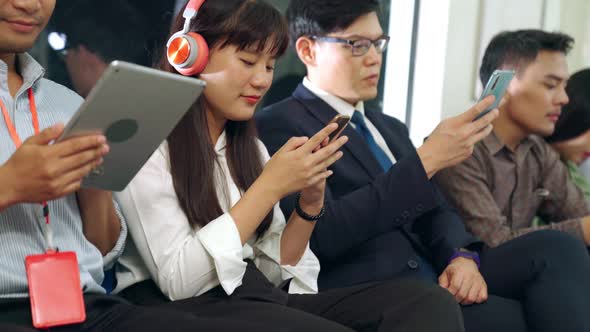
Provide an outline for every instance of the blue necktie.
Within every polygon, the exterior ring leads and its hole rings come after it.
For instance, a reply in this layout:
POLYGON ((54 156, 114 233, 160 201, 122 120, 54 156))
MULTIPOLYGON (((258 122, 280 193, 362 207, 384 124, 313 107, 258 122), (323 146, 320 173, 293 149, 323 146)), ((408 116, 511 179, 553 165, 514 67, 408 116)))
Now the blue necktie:
POLYGON ((355 129, 365 140, 371 151, 376 158, 379 163, 385 171, 389 170, 393 164, 389 157, 385 153, 378 145, 375 140, 373 136, 369 130, 367 126, 362 113, 358 111, 354 111, 351 121, 355 124, 355 129))

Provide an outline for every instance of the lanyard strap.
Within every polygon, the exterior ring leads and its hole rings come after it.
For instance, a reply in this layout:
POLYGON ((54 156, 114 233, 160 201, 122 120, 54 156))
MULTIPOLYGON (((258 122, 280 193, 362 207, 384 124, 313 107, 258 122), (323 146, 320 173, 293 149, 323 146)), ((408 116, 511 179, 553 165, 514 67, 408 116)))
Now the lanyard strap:
MULTIPOLYGON (((0 99, 0 107, 1 107, 6 126, 13 141, 16 147, 19 148, 22 144, 22 142, 4 104, 0 99)), ((37 111, 33 93, 32 88, 28 89, 29 103, 35 135, 39 134, 40 131, 37 111)))
MULTIPOLYGON (((6 108, 5 104, 0 100, 0 106, 6 126, 13 141, 17 149, 23 144, 10 117, 6 108)), ((35 135, 38 135, 40 132, 38 114, 33 92, 32 88, 28 88, 28 95, 30 110, 32 117, 32 121, 34 129, 35 135)), ((53 248, 51 231, 50 225, 49 210, 47 202, 42 202, 42 210, 46 225, 45 229, 45 233, 47 243, 49 248, 53 248)))

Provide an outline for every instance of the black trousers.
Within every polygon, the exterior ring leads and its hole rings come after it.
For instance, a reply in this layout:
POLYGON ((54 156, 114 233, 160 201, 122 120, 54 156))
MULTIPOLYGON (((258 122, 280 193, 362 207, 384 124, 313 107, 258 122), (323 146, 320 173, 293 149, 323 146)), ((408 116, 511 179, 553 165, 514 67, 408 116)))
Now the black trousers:
POLYGON ((122 295, 137 304, 162 306, 176 310, 193 314, 198 317, 217 318, 239 322, 256 322, 264 325, 267 330, 281 329, 291 331, 390 331, 409 332, 432 331, 464 331, 459 305, 448 292, 435 285, 413 280, 401 280, 393 282, 378 282, 339 289, 335 289, 311 295, 293 295, 274 287, 250 261, 240 288, 239 286, 230 297, 219 287, 199 296, 183 300, 168 302, 151 280, 137 284, 125 290, 122 295))
MULTIPOLYGON (((182 312, 158 307, 142 307, 133 305, 119 297, 107 295, 85 295, 85 301, 87 317, 85 322, 81 324, 51 328, 45 331, 59 332, 138 331, 244 331, 259 331, 265 326, 250 322, 239 322, 210 318, 202 318, 182 312)), ((25 299, 0 299, 0 332, 26 332, 37 331, 32 325, 29 300, 25 299)))
POLYGON ((530 233, 491 249, 484 250, 481 255, 481 265, 480 270, 487 283, 489 293, 494 295, 486 304, 469 306, 463 308, 466 331, 526 331, 553 332, 581 332, 590 331, 590 257, 584 244, 579 240, 563 232, 547 230, 530 233))

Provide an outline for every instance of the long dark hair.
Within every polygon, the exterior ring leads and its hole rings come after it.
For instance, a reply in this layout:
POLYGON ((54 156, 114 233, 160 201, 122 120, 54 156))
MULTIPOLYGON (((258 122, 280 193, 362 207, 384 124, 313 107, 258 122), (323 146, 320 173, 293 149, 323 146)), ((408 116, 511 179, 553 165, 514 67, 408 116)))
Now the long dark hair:
MULTIPOLYGON (((177 125, 168 138, 171 173, 176 194, 180 204, 192 227, 201 227, 223 214, 217 194, 214 170, 216 161, 216 154, 209 133, 203 97, 202 95, 177 125)), ((196 18, 191 23, 190 31, 197 32, 203 36, 211 49, 235 45, 240 51, 254 46, 260 52, 267 48, 277 57, 283 54, 288 46, 288 29, 287 24, 281 13, 270 5, 260 0, 207 0, 201 7, 196 18)), ((262 158, 256 140, 256 132, 253 120, 240 122, 236 121, 228 121, 225 128, 227 140, 226 145, 226 153, 230 174, 240 190, 246 191, 261 173, 263 168, 262 158)), ((264 233, 270 225, 273 217, 272 209, 257 229, 258 236, 264 233)), ((172 26, 172 33, 182 29, 184 22, 182 14, 178 14, 172 26)), ((170 65, 164 55, 160 63, 160 68, 166 71, 176 73, 175 69, 170 65)))

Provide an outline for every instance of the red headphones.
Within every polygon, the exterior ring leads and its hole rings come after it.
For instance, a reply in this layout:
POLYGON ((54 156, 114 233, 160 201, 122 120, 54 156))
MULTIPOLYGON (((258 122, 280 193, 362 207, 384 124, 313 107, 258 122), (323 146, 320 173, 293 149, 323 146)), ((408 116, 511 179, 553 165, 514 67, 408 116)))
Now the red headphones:
POLYGON ((209 48, 204 38, 200 35, 194 32, 189 32, 191 20, 195 18, 200 8, 205 0, 190 0, 187 5, 183 13, 185 20, 183 29, 173 34, 166 44, 167 48, 167 57, 170 64, 181 74, 187 76, 192 76, 198 74, 204 70, 207 64, 209 55, 209 48))

